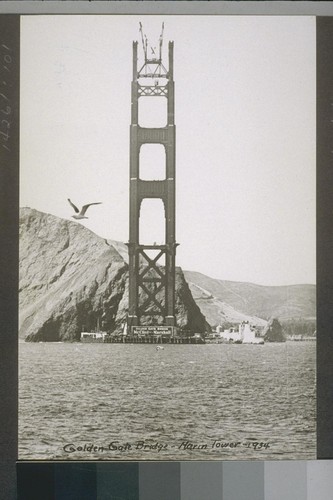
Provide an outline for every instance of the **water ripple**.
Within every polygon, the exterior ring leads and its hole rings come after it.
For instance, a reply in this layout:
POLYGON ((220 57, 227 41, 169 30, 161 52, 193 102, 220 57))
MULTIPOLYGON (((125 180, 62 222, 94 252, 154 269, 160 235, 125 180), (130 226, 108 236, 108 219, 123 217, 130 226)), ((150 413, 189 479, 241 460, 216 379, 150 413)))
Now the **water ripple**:
POLYGON ((316 420, 315 343, 288 343, 282 344, 266 344, 260 347, 236 345, 196 346, 166 346, 163 352, 163 361, 153 345, 84 344, 78 350, 78 344, 20 343, 19 424, 19 459, 104 460, 123 460, 260 459, 314 459, 316 455, 316 420), (131 449, 109 449, 111 442, 117 442, 120 447, 127 442, 131 449), (72 444, 76 450, 68 453, 63 449, 66 444, 72 444), (185 442, 208 447, 188 449, 185 442), (267 449, 255 447, 260 442, 270 443, 267 449), (213 446, 214 440, 225 444, 218 447, 213 446), (229 444, 235 442, 241 443, 234 448, 229 444), (167 447, 158 450, 158 445, 167 447))

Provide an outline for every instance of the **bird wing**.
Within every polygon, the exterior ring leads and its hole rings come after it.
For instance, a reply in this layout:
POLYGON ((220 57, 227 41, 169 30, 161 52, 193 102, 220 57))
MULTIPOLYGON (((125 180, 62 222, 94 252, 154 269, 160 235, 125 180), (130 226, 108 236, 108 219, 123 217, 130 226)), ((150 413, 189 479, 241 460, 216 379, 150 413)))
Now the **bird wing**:
POLYGON ((72 203, 70 199, 68 199, 68 201, 76 213, 79 213, 79 209, 72 203))
POLYGON ((93 203, 87 204, 83 206, 82 207, 80 214, 80 215, 84 216, 86 212, 89 207, 89 206, 94 205, 100 204, 103 202, 97 202, 93 203))

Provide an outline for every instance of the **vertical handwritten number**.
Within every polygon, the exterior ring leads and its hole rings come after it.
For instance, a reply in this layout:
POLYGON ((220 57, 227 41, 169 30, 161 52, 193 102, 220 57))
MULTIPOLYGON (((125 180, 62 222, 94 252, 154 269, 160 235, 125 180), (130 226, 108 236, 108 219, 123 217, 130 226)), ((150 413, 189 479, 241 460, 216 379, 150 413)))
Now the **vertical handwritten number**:
MULTIPOLYGON (((8 87, 7 78, 1 78, 2 86, 1 90, 5 92, 0 92, 0 97, 3 101, 2 102, 0 111, 2 115, 0 119, 0 137, 2 148, 9 152, 11 152, 9 145, 10 140, 11 118, 12 109, 9 96, 7 95, 5 91, 8 87)), ((3 72, 11 73, 11 69, 13 61, 13 57, 8 53, 13 51, 6 44, 1 44, 1 50, 2 54, 0 66, 3 72)))
POLYGON ((7 120, 3 119, 1 122, 2 126, 4 123, 5 125, 8 131, 9 128, 10 130, 10 122, 7 120))
POLYGON ((11 113, 11 107, 7 105, 4 110, 3 108, 1 111, 1 112, 5 114, 6 115, 10 115, 11 113))

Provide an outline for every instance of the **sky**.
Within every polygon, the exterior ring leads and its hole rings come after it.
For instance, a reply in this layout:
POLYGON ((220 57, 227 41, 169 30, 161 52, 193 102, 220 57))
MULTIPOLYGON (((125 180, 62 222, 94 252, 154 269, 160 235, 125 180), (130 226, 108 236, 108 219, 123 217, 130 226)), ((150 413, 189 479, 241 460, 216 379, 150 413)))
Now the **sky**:
MULTIPOLYGON (((157 45, 162 23, 165 22, 163 55, 167 64, 167 41, 174 40, 174 59, 176 147, 176 234, 178 243, 176 263, 184 269, 197 271, 218 279, 250 282, 265 285, 285 285, 316 282, 315 254, 316 232, 315 194, 316 155, 316 63, 315 18, 306 16, 157 16, 72 15, 68 16, 21 16, 20 189, 20 204, 67 219, 71 219, 72 212, 67 197, 79 206, 92 202, 103 202, 88 209, 89 219, 81 223, 104 238, 127 242, 129 233, 129 136, 132 70, 132 40, 140 40, 139 21, 153 48, 157 45)), ((160 242, 162 211, 146 200, 141 213, 141 243, 160 242)), ((142 175, 150 176, 152 170, 163 171, 164 159, 159 146, 145 146, 141 152, 142 175)), ((158 97, 153 113, 151 100, 141 101, 139 123, 143 126, 164 126, 163 101, 159 110, 158 97)))

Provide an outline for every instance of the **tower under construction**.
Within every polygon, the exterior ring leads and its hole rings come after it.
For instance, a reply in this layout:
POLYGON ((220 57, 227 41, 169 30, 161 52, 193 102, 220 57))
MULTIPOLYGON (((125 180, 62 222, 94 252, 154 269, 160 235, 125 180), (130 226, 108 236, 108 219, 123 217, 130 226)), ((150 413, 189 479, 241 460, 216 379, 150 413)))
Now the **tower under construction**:
POLYGON ((174 111, 173 42, 168 42, 168 56, 167 69, 162 59, 163 37, 163 25, 158 48, 150 47, 140 25, 143 58, 139 65, 138 52, 138 41, 133 42, 133 76, 131 88, 130 162, 130 204, 128 253, 129 251, 129 301, 128 326, 132 335, 155 329, 167 335, 173 335, 176 324, 175 315, 175 259, 177 243, 175 237, 175 134, 174 111), (162 199, 164 210, 164 241, 160 244, 144 244, 140 239, 140 209, 144 199, 162 199), (141 175, 140 155, 141 147, 145 144, 162 144, 165 154, 165 177, 161 179, 143 179, 141 175), (140 126, 139 100, 148 96, 153 111, 156 99, 167 99, 166 125, 158 128, 140 126))

